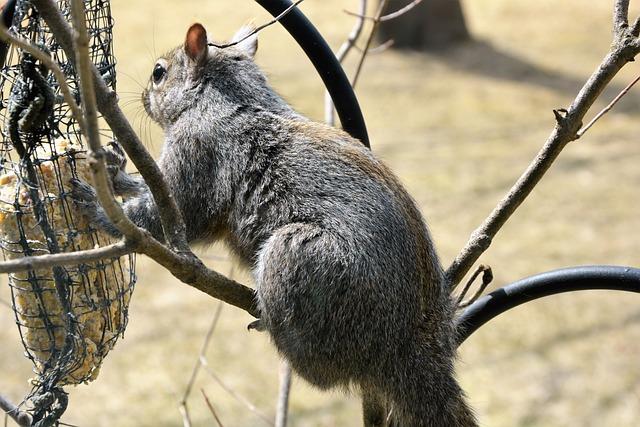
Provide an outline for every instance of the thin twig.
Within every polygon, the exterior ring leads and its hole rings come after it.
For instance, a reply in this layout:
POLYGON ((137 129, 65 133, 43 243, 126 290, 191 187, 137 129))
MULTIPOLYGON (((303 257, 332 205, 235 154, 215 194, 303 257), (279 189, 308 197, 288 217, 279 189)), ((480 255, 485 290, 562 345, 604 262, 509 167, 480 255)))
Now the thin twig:
POLYGON ((485 266, 481 264, 476 269, 465 285, 460 293, 457 298, 456 302, 456 306, 459 306, 468 292, 470 288, 475 281, 478 275, 484 271, 485 271, 486 267, 485 266))
MULTIPOLYGON (((394 12, 390 13, 386 15, 380 16, 379 22, 386 22, 397 18, 407 13, 423 1, 421 0, 415 0, 410 3, 394 12)), ((374 17, 365 15, 364 12, 357 13, 347 10, 343 10, 346 14, 366 20, 370 20, 374 21, 377 19, 374 17)))
POLYGON ((624 27, 628 25, 628 13, 630 0, 616 0, 614 4, 613 23, 614 27, 614 31, 618 31, 624 27))
POLYGON ((194 384, 201 367, 201 360, 205 355, 214 332, 219 320, 224 303, 219 302, 211 323, 208 329, 198 358, 195 364, 186 388, 179 405, 180 411, 183 417, 183 420, 185 427, 191 426, 191 424, 187 402, 192 390, 194 384))
POLYGON ((483 266, 482 274, 482 282, 481 284, 472 297, 465 301, 459 299, 457 304, 457 308, 460 309, 465 308, 474 303, 484 292, 493 279, 493 275, 491 267, 487 266, 483 266))
POLYGON ((490 245, 494 237, 519 206, 523 203, 557 158, 568 143, 577 139, 585 115, 609 83, 625 64, 633 60, 640 51, 640 41, 626 25, 628 1, 617 0, 614 11, 614 40, 610 51, 582 88, 568 109, 554 111, 556 118, 556 125, 544 145, 525 171, 491 213, 473 233, 466 244, 446 272, 446 277, 451 290, 455 289, 467 272, 490 245))
POLYGON ((292 370, 290 364, 284 360, 281 363, 279 373, 279 390, 275 421, 275 427, 286 427, 287 425, 289 408, 289 399, 291 390, 292 378, 292 370))
POLYGON ((636 36, 637 38, 640 34, 640 16, 636 18, 636 19, 632 25, 631 30, 632 35, 636 36))
POLYGON ((86 127, 85 135, 88 141, 90 169, 99 201, 109 218, 122 234, 133 241, 139 241, 143 233, 134 223, 129 220, 119 204, 117 203, 111 190, 110 179, 107 172, 104 157, 104 152, 100 140, 100 135, 98 123, 98 115, 91 67, 92 63, 89 52, 89 39, 86 25, 84 4, 83 0, 71 0, 71 9, 76 35, 75 39, 76 67, 80 84, 80 91, 86 127))
POLYGON ((133 251, 134 246, 123 240, 107 246, 93 249, 71 252, 31 256, 0 262, 0 273, 12 273, 24 271, 50 268, 56 266, 73 265, 111 258, 117 258, 133 251))
POLYGON ((578 139, 591 128, 597 121, 614 107, 630 90, 640 79, 640 74, 620 92, 609 104, 605 107, 586 125, 577 132, 578 139))
MULTIPOLYGON (((346 40, 345 40, 336 54, 337 59, 341 63, 345 60, 351 50, 355 45, 363 29, 365 19, 358 17, 353 27, 346 40)), ((331 126, 335 126, 335 110, 333 101, 328 91, 325 91, 325 122, 331 126)), ((365 0, 360 0, 360 5, 359 10, 361 15, 365 15, 368 2, 365 0)))
POLYGON ((376 33, 380 22, 380 18, 389 0, 380 0, 378 8, 373 21, 372 27, 363 49, 353 77, 351 82, 351 86, 355 88, 359 77, 364 63, 370 48, 371 44, 376 33))
POLYGON ((221 49, 231 47, 241 43, 247 39, 253 36, 264 29, 276 23, 289 13, 301 3, 305 0, 297 0, 278 15, 270 21, 257 27, 252 31, 240 39, 233 42, 228 43, 219 45, 212 42, 208 43, 208 45, 221 49))
POLYGON ((77 104, 66 81, 66 76, 59 66, 50 56, 27 40, 18 35, 11 34, 4 24, 0 22, 0 37, 3 41, 8 42, 27 52, 42 63, 48 69, 52 72, 59 86, 65 102, 69 105, 73 118, 77 121, 82 132, 85 133, 86 127, 84 117, 80 108, 77 104))
POLYGON ((186 402, 182 404, 180 404, 178 409, 182 417, 183 421, 183 427, 192 427, 192 423, 189 412, 188 408, 188 404, 186 402))
POLYGON ((261 412, 258 408, 247 399, 238 393, 222 381, 209 365, 206 358, 201 358, 201 363, 204 369, 222 388, 239 402, 244 405, 247 409, 256 415, 269 426, 273 426, 274 424, 272 419, 265 414, 261 412))
POLYGON ((30 427, 32 422, 31 417, 29 414, 21 410, 9 400, 0 393, 0 409, 20 426, 23 427, 30 427))
POLYGON ((201 389, 201 392, 209 409, 216 421, 219 427, 223 427, 223 425, 218 416, 214 408, 204 390, 205 389, 201 389))
MULTIPOLYGON (((379 54, 387 50, 394 45, 395 41, 392 39, 390 39, 385 42, 375 47, 371 48, 369 48, 368 54, 370 55, 375 54, 379 54)), ((356 45, 354 49, 360 52, 363 52, 364 50, 356 45)))

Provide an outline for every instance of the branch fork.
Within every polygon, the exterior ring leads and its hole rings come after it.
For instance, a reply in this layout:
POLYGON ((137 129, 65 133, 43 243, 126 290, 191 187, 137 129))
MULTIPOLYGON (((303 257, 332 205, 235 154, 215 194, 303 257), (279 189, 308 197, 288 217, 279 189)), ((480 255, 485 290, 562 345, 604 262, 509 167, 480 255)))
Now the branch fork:
POLYGON ((607 111, 623 96, 638 79, 633 82, 608 106, 582 129, 582 120, 608 84, 624 65, 632 61, 640 51, 640 17, 629 27, 628 21, 629 0, 616 0, 614 4, 613 19, 613 42, 609 52, 581 89, 568 109, 558 109, 553 111, 556 123, 550 135, 544 145, 525 171, 485 220, 471 235, 467 243, 446 271, 446 279, 451 290, 457 286, 479 258, 488 248, 493 238, 516 210, 525 200, 557 158, 567 144, 578 139, 607 111))

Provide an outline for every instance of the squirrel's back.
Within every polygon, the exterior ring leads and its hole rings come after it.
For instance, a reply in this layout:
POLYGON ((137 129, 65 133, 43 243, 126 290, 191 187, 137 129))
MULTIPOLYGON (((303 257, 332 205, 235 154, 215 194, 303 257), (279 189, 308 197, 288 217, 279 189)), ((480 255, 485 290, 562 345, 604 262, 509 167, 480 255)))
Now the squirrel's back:
MULTIPOLYGON (((412 288, 433 288, 442 286, 442 270, 434 247, 423 219, 414 202, 394 174, 370 150, 341 130, 301 118, 281 117, 269 115, 259 120, 266 129, 257 135, 255 141, 245 137, 245 142, 252 146, 247 149, 250 158, 236 193, 232 218, 233 228, 231 235, 235 235, 239 244, 248 245, 249 253, 257 252, 274 230, 290 223, 309 223, 337 236, 351 249, 348 254, 351 259, 370 259, 369 263, 377 266, 381 261, 393 265, 393 270, 411 273, 412 288)), ((440 290, 432 289, 427 298, 435 297, 440 290)))

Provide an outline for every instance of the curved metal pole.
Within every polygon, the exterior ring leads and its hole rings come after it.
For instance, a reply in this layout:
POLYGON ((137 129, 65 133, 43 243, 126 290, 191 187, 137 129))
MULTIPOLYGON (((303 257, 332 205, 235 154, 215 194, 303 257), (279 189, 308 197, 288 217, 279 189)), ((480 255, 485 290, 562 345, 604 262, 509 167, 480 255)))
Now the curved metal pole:
POLYGON ((529 277, 501 288, 479 299, 466 309, 456 320, 456 325, 458 336, 458 345, 462 344, 470 335, 487 322, 508 310, 530 301, 547 296, 568 292, 587 290, 613 290, 640 293, 640 269, 631 267, 609 266, 586 266, 568 268, 547 272, 529 277))
MULTIPOLYGON (((0 18, 3 25, 7 28, 11 27, 15 10, 16 0, 10 0, 3 6, 0 18)), ((4 66, 9 49, 9 43, 2 41, 0 44, 0 67, 4 66)))
MULTIPOLYGON (((370 147, 365 122, 357 99, 349 81, 341 65, 326 42, 317 30, 298 8, 294 8, 279 21, 296 41, 314 65, 333 101, 344 130, 355 138, 360 140, 365 146, 370 147)), ((293 4, 290 0, 254 0, 275 17, 293 4)))

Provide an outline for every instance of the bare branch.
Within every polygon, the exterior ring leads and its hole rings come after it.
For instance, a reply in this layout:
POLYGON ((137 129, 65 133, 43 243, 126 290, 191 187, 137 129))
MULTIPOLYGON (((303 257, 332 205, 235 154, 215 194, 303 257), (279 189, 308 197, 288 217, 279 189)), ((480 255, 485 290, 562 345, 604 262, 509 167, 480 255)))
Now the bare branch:
POLYGON ((15 405, 0 393, 0 409, 4 412, 21 427, 31 427, 32 422, 31 417, 28 413, 22 411, 15 405))
POLYGON ((254 290, 226 277, 218 272, 209 269, 190 251, 177 254, 151 237, 145 231, 145 238, 138 243, 138 251, 147 255, 164 267, 176 277, 183 282, 215 298, 242 309, 255 317, 260 317, 256 304, 254 290))
POLYGON ((351 86, 355 88, 365 60, 370 48, 373 39, 377 31, 380 22, 380 18, 389 0, 380 0, 378 8, 375 16, 373 22, 370 32, 365 45, 362 52, 353 77, 351 82, 351 86))
POLYGON ((223 302, 220 302, 217 307, 216 311, 205 337, 199 356, 193 369, 186 388, 179 405, 180 411, 183 417, 183 422, 185 427, 189 427, 191 424, 187 402, 198 374, 202 365, 200 361, 204 358, 214 331, 218 323, 223 306, 223 302))
POLYGON ((638 17, 637 17, 633 24, 631 28, 631 34, 636 37, 638 37, 640 34, 640 16, 638 17))
MULTIPOLYGON (((90 64, 98 108, 149 187, 157 204, 168 247, 157 241, 146 230, 134 229, 125 219, 117 226, 129 228, 126 234, 131 233, 131 243, 135 251, 146 254, 164 267, 180 280, 216 298, 243 309, 254 316, 258 316, 254 291, 206 267, 191 251, 186 241, 185 226, 181 213, 158 166, 139 139, 117 104, 117 97, 113 91, 107 87, 94 65, 90 64)), ((74 59, 73 32, 58 8, 54 0, 31 0, 44 19, 69 58, 74 59)), ((107 203, 104 210, 114 219, 121 218, 118 212, 119 206, 110 205, 106 193, 101 195, 107 203)), ((99 192, 108 190, 109 182, 98 182, 95 187, 99 192)), ((99 168, 102 163, 98 154, 94 167, 99 168)), ((97 171, 96 177, 103 175, 97 171)))
MULTIPOLYGON (((369 55, 382 53, 383 52, 387 50, 394 45, 395 41, 392 39, 390 39, 375 47, 369 49, 368 52, 369 55)), ((359 47, 357 45, 353 47, 355 48, 354 49, 360 52, 365 51, 359 47)))
POLYGON ((486 267, 485 266, 481 264, 476 269, 463 288, 458 297, 456 301, 456 306, 458 307, 463 300, 472 285, 475 281, 478 275, 484 271, 485 271, 486 267))
MULTIPOLYGON (((117 95, 107 86, 95 66, 90 63, 90 68, 93 75, 97 107, 149 187, 151 191, 158 208, 166 240, 171 247, 177 250, 190 252, 186 239, 184 222, 180 211, 169 189, 159 168, 138 137, 118 105, 117 95)), ((74 32, 66 21, 54 0, 33 0, 32 3, 46 22, 71 61, 75 63, 75 53, 73 47, 74 32)))
POLYGON ((75 36, 76 67, 78 74, 83 111, 85 116, 86 136, 90 153, 89 158, 93 181, 100 202, 109 218, 122 234, 134 242, 141 239, 142 233, 140 229, 127 218, 121 207, 115 200, 111 190, 110 180, 107 173, 98 125, 98 116, 91 68, 92 64, 89 52, 89 43, 85 17, 84 2, 80 0, 71 0, 71 7, 76 37, 75 36))
POLYGON ((209 365, 206 358, 201 358, 201 363, 206 372, 228 393, 233 397, 239 402, 243 404, 247 409, 256 415, 269 426, 274 426, 272 419, 263 413, 254 405, 247 399, 238 393, 222 381, 209 365))
POLYGON ((385 15, 380 18, 380 21, 383 22, 389 21, 399 17, 407 13, 423 1, 421 0, 415 0, 395 12, 385 15))
MULTIPOLYGON (((579 130, 582 125, 582 119, 610 81, 626 63, 631 62, 640 51, 640 41, 633 35, 628 27, 615 32, 614 41, 610 51, 582 88, 569 108, 562 114, 556 111, 556 125, 542 148, 525 171, 487 218, 472 234, 467 243, 446 272, 446 276, 452 290, 457 286, 467 272, 490 245, 494 237, 510 217, 532 191, 568 143, 577 139, 579 130)), ((615 23, 625 17, 627 2, 617 1, 615 23)))
MULTIPOLYGON (((360 36, 361 33, 364 26, 364 18, 360 17, 359 16, 347 38, 338 51, 336 57, 341 64, 344 61, 360 36)), ((328 91, 325 91, 325 122, 331 126, 335 125, 335 113, 333 101, 328 91)), ((359 11, 361 16, 365 16, 368 0, 360 0, 360 4, 359 11)))
POLYGON ((421 0, 413 0, 412 2, 394 12, 385 15, 378 18, 370 16, 366 16, 364 12, 356 13, 352 12, 348 10, 344 10, 345 13, 352 16, 358 17, 364 20, 367 20, 383 22, 389 21, 397 18, 407 13, 423 1, 421 0))
POLYGON ((179 408, 178 408, 183 420, 183 427, 192 427, 192 423, 189 412, 188 407, 188 405, 185 401, 185 403, 179 406, 179 408))
POLYGON ((204 389, 201 389, 201 392, 209 409, 216 421, 219 427, 223 427, 223 425, 218 416, 208 397, 205 392, 204 389))
MULTIPOLYGON (((472 297, 465 301, 461 301, 465 294, 462 294, 458 300, 457 305, 457 309, 465 308, 474 303, 484 292, 493 279, 493 275, 491 267, 482 265, 478 268, 478 272, 482 271, 482 282, 481 284, 472 297)), ((475 274, 472 280, 472 282, 475 278, 475 274)))
POLYGON ((222 49, 234 46, 240 43, 253 36, 264 29, 278 22, 301 3, 305 0, 298 0, 292 4, 288 7, 282 12, 270 21, 257 27, 251 32, 240 39, 230 43, 219 45, 211 42, 207 45, 222 49))
POLYGON ((620 92, 614 99, 593 118, 590 122, 577 132, 578 139, 585 133, 603 116, 615 106, 630 90, 640 79, 640 74, 620 92))
POLYGON ((275 423, 275 427, 286 427, 288 418, 289 406, 289 398, 291 390, 292 376, 292 370, 290 365, 287 361, 283 360, 280 365, 279 380, 279 389, 275 423))
POLYGON ((70 89, 66 82, 66 76, 55 61, 47 54, 22 37, 11 34, 1 21, 0 23, 0 37, 3 41, 8 42, 27 52, 47 67, 53 74, 59 86, 65 101, 69 106, 72 114, 74 118, 78 123, 84 134, 86 127, 84 117, 72 94, 70 89))
POLYGON ((615 0, 614 6, 613 21, 614 33, 622 29, 628 25, 628 20, 629 0, 615 0))
POLYGON ((134 245, 122 239, 122 241, 103 247, 81 251, 60 253, 26 257, 0 262, 0 273, 12 273, 22 271, 50 268, 55 266, 72 265, 96 261, 109 258, 117 258, 133 251, 134 245))

